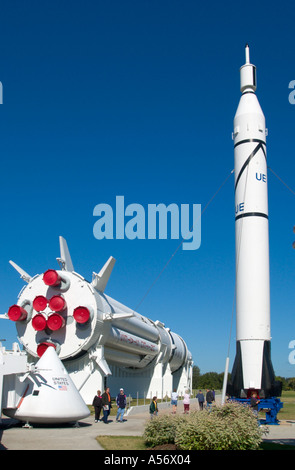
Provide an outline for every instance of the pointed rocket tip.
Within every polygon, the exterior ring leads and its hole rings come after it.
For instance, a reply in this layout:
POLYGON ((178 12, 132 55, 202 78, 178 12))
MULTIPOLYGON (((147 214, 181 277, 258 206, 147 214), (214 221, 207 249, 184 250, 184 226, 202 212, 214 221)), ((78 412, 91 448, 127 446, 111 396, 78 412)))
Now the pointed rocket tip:
POLYGON ((253 91, 255 92, 257 87, 256 82, 256 67, 250 63, 250 54, 248 42, 245 47, 245 63, 240 69, 240 89, 243 94, 246 91, 253 91))
POLYGON ((248 42, 245 46, 245 63, 248 64, 250 63, 250 58, 249 47, 248 42))

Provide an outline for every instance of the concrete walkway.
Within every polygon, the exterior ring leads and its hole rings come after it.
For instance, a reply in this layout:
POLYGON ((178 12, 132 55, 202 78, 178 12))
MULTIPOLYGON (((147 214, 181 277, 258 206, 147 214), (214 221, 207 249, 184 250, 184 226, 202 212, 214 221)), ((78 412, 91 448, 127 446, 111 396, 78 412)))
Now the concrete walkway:
MULTIPOLYGON (((96 436, 103 435, 118 436, 122 435, 127 436, 142 436, 145 424, 149 419, 148 410, 134 410, 125 417, 124 423, 117 423, 114 417, 110 417, 108 425, 102 422, 94 423, 94 416, 79 421, 79 428, 69 424, 65 425, 35 425, 31 428, 23 428, 19 422, 3 417, 0 427, 0 449, 5 450, 103 450, 96 440, 96 436)), ((295 422, 284 421, 279 425, 268 426, 269 433, 264 439, 275 442, 295 445, 295 422)), ((171 413, 171 408, 170 406, 160 409, 160 413, 171 413)), ((178 407, 178 413, 183 413, 183 407, 181 402, 178 407)), ((197 403, 192 403, 191 410, 197 409, 197 403)))
POLYGON ((110 417, 108 424, 102 422, 94 423, 93 415, 78 422, 80 427, 76 427, 71 424, 59 425, 42 425, 35 424, 30 428, 23 428, 22 425, 14 420, 3 418, 0 427, 0 449, 5 450, 103 450, 95 438, 99 435, 107 435, 142 436, 145 423, 149 418, 146 413, 139 414, 126 418, 122 424, 115 421, 115 417, 110 417))

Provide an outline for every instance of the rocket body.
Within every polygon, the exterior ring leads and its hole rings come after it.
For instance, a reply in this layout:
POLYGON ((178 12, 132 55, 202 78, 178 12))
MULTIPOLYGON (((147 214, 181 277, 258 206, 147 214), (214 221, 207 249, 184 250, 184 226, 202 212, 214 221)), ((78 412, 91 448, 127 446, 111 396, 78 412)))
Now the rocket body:
POLYGON ((234 130, 233 134, 234 146, 235 176, 235 220, 236 254, 236 334, 237 348, 235 362, 233 368, 230 389, 232 395, 242 397, 248 394, 253 389, 259 391, 261 396, 273 395, 274 375, 270 357, 270 292, 269 269, 269 244, 268 199, 266 144, 267 130, 265 124, 265 118, 255 93, 256 89, 256 67, 249 62, 249 49, 246 45, 246 64, 240 68, 241 89, 242 95, 234 119, 234 130))
POLYGON ((243 374, 244 388, 261 389, 263 347, 265 341, 270 341, 270 304, 269 269, 268 214, 267 175, 266 152, 266 136, 265 119, 254 90, 254 75, 253 77, 253 86, 244 88, 234 120, 234 148, 235 170, 235 221, 236 243, 236 300, 237 322, 237 339, 240 343, 243 368, 243 374))

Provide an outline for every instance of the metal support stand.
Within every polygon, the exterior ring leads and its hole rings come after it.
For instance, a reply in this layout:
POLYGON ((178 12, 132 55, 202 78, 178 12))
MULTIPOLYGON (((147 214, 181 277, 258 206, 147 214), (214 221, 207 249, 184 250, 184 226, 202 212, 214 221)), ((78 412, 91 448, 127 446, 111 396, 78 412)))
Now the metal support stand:
MULTIPOLYGON (((260 399, 260 403, 258 405, 258 411, 263 410, 267 413, 264 421, 264 419, 259 420, 260 424, 273 425, 279 425, 280 423, 278 419, 277 420, 277 415, 281 408, 283 408, 283 404, 280 399, 275 397, 264 399, 260 399)), ((246 404, 250 407, 250 399, 243 399, 232 397, 231 396, 230 400, 246 404)))

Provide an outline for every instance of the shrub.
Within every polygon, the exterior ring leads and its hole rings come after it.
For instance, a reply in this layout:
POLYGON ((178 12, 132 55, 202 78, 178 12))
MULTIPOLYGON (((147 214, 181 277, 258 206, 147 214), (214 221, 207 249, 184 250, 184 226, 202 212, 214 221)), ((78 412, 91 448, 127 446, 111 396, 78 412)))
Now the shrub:
POLYGON ((143 436, 146 444, 153 447, 158 445, 174 443, 175 439, 175 433, 177 428, 181 422, 185 420, 185 417, 176 415, 173 416, 169 415, 163 415, 155 417, 146 424, 145 429, 143 436))
POLYGON ((258 448, 262 440, 263 431, 258 426, 257 420, 249 407, 236 403, 228 403, 220 407, 213 407, 212 412, 204 411, 193 412, 189 415, 164 415, 153 419, 146 425, 143 437, 147 445, 153 446, 165 444, 173 443, 181 450, 254 450, 258 448))
POLYGON ((262 440, 263 431, 258 426, 257 420, 249 407, 236 403, 229 403, 219 407, 214 407, 211 413, 207 412, 197 412, 192 414, 187 424, 181 423, 178 427, 175 434, 175 443, 179 449, 186 450, 254 450, 258 448, 262 440))

